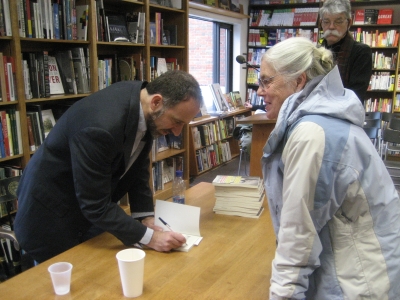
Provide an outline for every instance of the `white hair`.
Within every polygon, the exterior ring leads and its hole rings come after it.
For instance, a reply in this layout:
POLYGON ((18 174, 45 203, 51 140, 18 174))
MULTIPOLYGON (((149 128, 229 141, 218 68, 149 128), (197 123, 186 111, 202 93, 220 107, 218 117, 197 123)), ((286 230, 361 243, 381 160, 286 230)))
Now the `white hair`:
POLYGON ((319 15, 321 19, 323 18, 324 14, 328 13, 329 14, 336 14, 345 13, 347 19, 351 19, 351 5, 349 0, 326 0, 323 5, 319 11, 319 15))

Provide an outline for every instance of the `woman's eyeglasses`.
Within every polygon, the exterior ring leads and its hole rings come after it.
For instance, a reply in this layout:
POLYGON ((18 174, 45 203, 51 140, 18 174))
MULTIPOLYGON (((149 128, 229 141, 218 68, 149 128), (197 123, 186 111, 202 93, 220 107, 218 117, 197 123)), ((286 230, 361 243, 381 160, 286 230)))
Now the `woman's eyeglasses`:
POLYGON ((259 87, 260 88, 264 90, 268 89, 272 83, 273 82, 272 79, 278 75, 276 75, 274 76, 263 79, 258 79, 259 87))

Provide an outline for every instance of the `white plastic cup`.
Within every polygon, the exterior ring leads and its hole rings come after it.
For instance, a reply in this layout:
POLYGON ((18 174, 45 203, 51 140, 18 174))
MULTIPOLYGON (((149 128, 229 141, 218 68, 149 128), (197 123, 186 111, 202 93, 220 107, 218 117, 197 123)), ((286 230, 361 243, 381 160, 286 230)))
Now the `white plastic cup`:
POLYGON ((140 296, 143 292, 144 265, 145 251, 138 249, 130 248, 118 252, 116 256, 118 263, 122 286, 124 296, 132 298, 140 296))
POLYGON ((66 262, 57 262, 59 263, 55 263, 48 267, 48 270, 50 274, 52 281, 55 293, 58 295, 64 295, 70 292, 71 276, 73 264, 66 262))

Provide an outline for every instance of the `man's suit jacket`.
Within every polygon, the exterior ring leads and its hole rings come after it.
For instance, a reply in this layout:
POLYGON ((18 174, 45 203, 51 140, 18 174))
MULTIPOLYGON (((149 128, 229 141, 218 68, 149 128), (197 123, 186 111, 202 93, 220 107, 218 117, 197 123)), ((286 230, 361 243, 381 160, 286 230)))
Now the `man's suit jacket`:
POLYGON ((15 222, 15 231, 22 248, 31 253, 38 253, 38 258, 45 252, 45 257, 51 257, 79 243, 92 224, 113 234, 125 244, 130 245, 141 240, 147 228, 127 214, 115 203, 128 192, 132 212, 148 212, 154 210, 152 195, 149 185, 149 154, 152 143, 152 137, 148 132, 144 139, 146 143, 142 151, 134 163, 122 178, 132 150, 138 126, 140 105, 140 91, 144 82, 127 81, 114 84, 79 101, 69 108, 57 122, 44 142, 35 153, 27 166, 19 183, 18 194, 19 207, 15 222))

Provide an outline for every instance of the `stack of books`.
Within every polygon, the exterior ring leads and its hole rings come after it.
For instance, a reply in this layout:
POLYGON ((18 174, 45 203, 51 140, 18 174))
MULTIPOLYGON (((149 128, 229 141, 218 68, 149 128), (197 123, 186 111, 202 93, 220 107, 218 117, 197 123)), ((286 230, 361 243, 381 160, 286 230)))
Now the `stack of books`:
POLYGON ((215 192, 216 202, 213 211, 218 214, 232 215, 253 218, 259 218, 264 209, 263 204, 265 196, 264 195, 264 186, 260 177, 248 176, 233 176, 217 175, 212 183, 215 188, 215 192))

